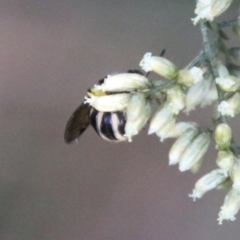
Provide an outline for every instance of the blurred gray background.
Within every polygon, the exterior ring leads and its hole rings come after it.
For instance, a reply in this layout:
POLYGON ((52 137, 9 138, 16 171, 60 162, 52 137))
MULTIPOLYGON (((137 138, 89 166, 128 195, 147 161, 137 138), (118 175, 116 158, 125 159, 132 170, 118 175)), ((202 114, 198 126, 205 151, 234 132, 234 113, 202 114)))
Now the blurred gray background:
MULTIPOLYGON (((194 27, 190 20, 194 15, 194 1, 140 0, 125 1, 111 0, 0 0, 0 102, 1 106, 0 193, 0 240, 78 240, 173 240, 205 240, 240 239, 240 213, 235 222, 224 222, 223 226, 219 226, 216 220, 218 212, 227 190, 213 191, 205 195, 203 199, 193 202, 188 196, 198 178, 215 168, 216 151, 211 151, 206 155, 203 167, 196 175, 188 172, 183 174, 179 172, 177 167, 168 167, 168 153, 173 141, 168 139, 163 145, 156 136, 147 136, 146 130, 136 137, 132 143, 111 144, 100 139, 90 127, 77 145, 66 145, 63 140, 63 134, 66 122, 72 113, 83 100, 86 90, 107 74, 137 68, 142 56, 149 51, 157 54, 166 48, 166 57, 182 68, 198 53, 201 47, 201 39, 198 27, 194 27)), ((212 110, 208 108, 190 114, 189 119, 196 119, 204 125, 210 123, 208 115, 212 110)), ((230 19, 238 14, 239 1, 235 1, 230 11, 222 17, 230 19)), ((238 136, 240 130, 236 128, 235 135, 238 136)))

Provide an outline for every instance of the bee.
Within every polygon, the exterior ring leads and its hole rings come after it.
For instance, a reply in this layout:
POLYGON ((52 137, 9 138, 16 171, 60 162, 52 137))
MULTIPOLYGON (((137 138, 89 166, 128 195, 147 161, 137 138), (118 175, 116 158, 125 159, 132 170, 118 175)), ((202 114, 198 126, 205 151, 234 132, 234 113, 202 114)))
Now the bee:
MULTIPOLYGON (((77 142, 79 138, 87 128, 91 125, 99 136, 105 140, 112 142, 118 142, 125 141, 128 139, 124 135, 126 130, 124 130, 126 122, 126 114, 124 111, 110 112, 102 112, 97 110, 91 106, 87 103, 82 103, 73 113, 67 122, 64 135, 64 139, 66 143, 77 142)), ((137 73, 143 75, 141 71, 137 70, 129 70, 128 73, 137 73)), ((100 79, 99 84, 103 83, 104 79, 100 79)), ((91 95, 91 90, 88 90, 88 94, 91 95)), ((109 92, 106 94, 114 94, 113 92, 109 92)))
POLYGON ((126 140, 124 128, 126 123, 126 116, 125 112, 102 112, 97 110, 88 104, 82 103, 74 112, 71 116, 67 123, 65 130, 64 138, 66 143, 70 143, 74 141, 78 141, 78 139, 88 127, 91 124, 97 134, 105 140, 112 142, 118 142, 126 140))

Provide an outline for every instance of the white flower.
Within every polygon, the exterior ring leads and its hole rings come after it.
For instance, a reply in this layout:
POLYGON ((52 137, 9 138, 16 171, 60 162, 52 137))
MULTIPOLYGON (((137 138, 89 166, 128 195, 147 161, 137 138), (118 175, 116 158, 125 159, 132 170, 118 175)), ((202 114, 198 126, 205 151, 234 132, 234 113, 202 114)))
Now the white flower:
POLYGON ((224 202, 223 206, 222 206, 218 216, 219 216, 218 221, 221 225, 223 220, 228 220, 233 221, 236 219, 235 216, 238 212, 240 208, 240 191, 236 189, 231 189, 226 196, 224 202))
POLYGON ((232 1, 233 0, 198 0, 197 3, 197 5, 195 11, 194 11, 197 16, 193 19, 194 26, 200 19, 204 19, 208 21, 212 21, 213 19, 221 14, 225 11, 227 10, 227 9, 230 5, 232 1))
POLYGON ((97 89, 99 89, 105 92, 114 92, 131 91, 137 89, 141 89, 148 88, 150 84, 147 78, 144 76, 140 74, 132 73, 119 73, 121 74, 109 75, 105 78, 103 83, 100 85, 95 85, 94 87, 97 89))
POLYGON ((230 146, 232 138, 232 131, 229 125, 224 123, 219 123, 215 129, 215 140, 217 145, 219 149, 223 150, 227 150, 230 146))
POLYGON ((229 116, 233 117, 240 112, 240 94, 237 92, 227 100, 226 101, 222 101, 218 106, 218 112, 222 115, 229 116))
POLYGON ((148 134, 151 134, 161 130, 169 121, 175 117, 174 113, 173 113, 172 109, 167 102, 160 106, 159 108, 153 117, 150 123, 148 134))
POLYGON ((202 69, 198 67, 195 66, 191 68, 190 71, 190 72, 194 78, 195 81, 194 82, 195 84, 201 81, 202 81, 203 77, 203 73, 204 73, 202 69))
POLYGON ((240 192, 240 159, 235 158, 235 161, 233 166, 230 172, 230 176, 233 182, 233 186, 231 186, 235 189, 238 189, 240 192))
POLYGON ((227 177, 222 169, 216 169, 214 170, 200 178, 196 183, 192 193, 188 196, 192 198, 195 202, 196 198, 200 198, 207 192, 215 188, 216 188, 227 179, 227 177))
POLYGON ((197 127, 193 127, 186 130, 175 142, 172 146, 169 152, 169 165, 173 165, 178 163, 180 160, 183 154, 196 136, 198 135, 199 131, 197 127))
POLYGON ((202 132, 195 137, 180 157, 179 162, 179 170, 183 172, 184 171, 188 170, 197 162, 202 159, 208 148, 210 143, 210 134, 206 132, 202 132))
POLYGON ((217 65, 217 70, 220 78, 225 78, 225 77, 229 76, 229 72, 225 65, 223 64, 219 61, 217 65))
POLYGON ((212 84, 212 85, 207 93, 205 97, 201 103, 200 105, 202 108, 213 103, 213 102, 218 100, 218 95, 217 90, 215 84, 212 84))
POLYGON ((227 92, 234 92, 239 90, 240 88, 240 79, 230 75, 229 76, 223 77, 219 77, 215 79, 216 83, 220 86, 221 89, 227 92))
MULTIPOLYGON (((196 84, 189 88, 187 93, 186 96, 186 111, 187 113, 192 110, 195 109, 196 106, 202 104, 207 100, 211 90, 212 82, 212 78, 209 77, 209 78, 204 79, 196 84)), ((215 91, 215 100, 217 96, 216 92, 216 89, 214 89, 215 91)))
POLYGON ((179 111, 183 109, 185 109, 184 108, 186 104, 186 96, 184 92, 180 86, 178 85, 174 85, 173 87, 167 90, 167 100, 169 104, 170 108, 171 107, 174 114, 179 114, 179 111))
POLYGON ((132 136, 136 135, 143 128, 147 122, 150 116, 151 112, 151 106, 149 100, 146 99, 144 94, 142 93, 137 93, 132 96, 132 97, 127 108, 127 121, 125 127, 125 135, 123 136, 127 137, 129 142, 133 141, 132 140, 132 136))
POLYGON ((229 173, 233 167, 235 161, 235 157, 231 151, 219 151, 218 154, 218 156, 216 160, 216 165, 217 163, 218 167, 227 172, 226 173, 226 174, 230 174, 229 173))
POLYGON ((166 124, 166 125, 163 126, 163 128, 157 131, 156 134, 160 139, 161 143, 162 141, 163 143, 164 139, 171 137, 172 129, 174 128, 176 120, 176 118, 173 118, 169 120, 166 124))
MULTIPOLYGON (((198 125, 194 122, 179 122, 173 125, 171 129, 170 128, 167 134, 168 138, 175 138, 179 137, 185 132, 189 129, 192 128, 196 128, 198 125)), ((155 133, 158 135, 158 132, 155 133)))
POLYGON ((196 128, 197 126, 197 124, 193 122, 180 122, 176 123, 176 117, 175 117, 171 119, 170 119, 163 128, 157 131, 156 130, 156 135, 159 137, 161 142, 162 142, 167 138, 175 138, 179 137, 186 131, 191 128, 196 128))
POLYGON ((85 99, 84 103, 88 103, 93 107, 99 111, 108 112, 121 111, 125 109, 126 109, 131 98, 131 94, 125 93, 120 93, 118 94, 107 95, 101 96, 95 96, 93 95, 89 97, 85 97, 85 99))
POLYGON ((130 121, 134 121, 145 112, 143 112, 146 104, 146 98, 144 93, 138 92, 134 94, 133 94, 127 108, 126 114, 127 112, 127 120, 130 121))
POLYGON ((177 81, 178 83, 188 87, 190 87, 202 81, 203 79, 203 73, 204 73, 202 69, 197 67, 192 67, 190 70, 186 69, 184 69, 180 70, 178 74, 177 81))
POLYGON ((176 75, 178 70, 174 63, 171 62, 165 58, 158 56, 152 56, 152 53, 148 52, 143 57, 143 58, 140 63, 140 67, 145 71, 148 72, 152 71, 168 79, 174 79, 176 75))

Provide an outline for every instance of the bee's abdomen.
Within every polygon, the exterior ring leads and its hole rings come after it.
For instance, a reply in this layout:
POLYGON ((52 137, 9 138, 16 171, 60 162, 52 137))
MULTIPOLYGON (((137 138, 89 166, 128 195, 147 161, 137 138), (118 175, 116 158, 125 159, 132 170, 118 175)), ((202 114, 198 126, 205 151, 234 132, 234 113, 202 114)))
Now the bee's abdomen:
POLYGON ((124 113, 122 112, 100 112, 95 109, 92 108, 90 112, 90 118, 91 124, 99 136, 106 140, 111 141, 117 142, 118 141, 125 141, 127 137, 124 137, 125 132, 124 129, 126 122, 126 118, 124 113))

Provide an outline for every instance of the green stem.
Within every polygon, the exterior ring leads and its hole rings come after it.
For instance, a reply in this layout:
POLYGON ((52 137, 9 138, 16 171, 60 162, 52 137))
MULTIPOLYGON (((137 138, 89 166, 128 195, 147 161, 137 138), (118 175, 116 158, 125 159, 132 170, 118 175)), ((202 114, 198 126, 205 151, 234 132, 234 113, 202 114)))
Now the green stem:
MULTIPOLYGON (((206 22, 202 21, 200 21, 200 27, 203 40, 203 49, 206 56, 206 60, 208 61, 210 69, 215 80, 219 76, 217 68, 217 61, 216 57, 215 52, 212 47, 211 41, 209 37, 208 27, 207 26, 206 22)), ((224 92, 220 89, 218 85, 216 83, 216 87, 218 96, 218 102, 220 103, 224 98, 224 92)), ((227 121, 225 116, 221 115, 220 116, 220 120, 222 123, 226 123, 227 121)))
MULTIPOLYGON (((206 61, 207 58, 204 52, 205 51, 202 51, 198 54, 200 55, 198 55, 184 68, 186 69, 190 69, 195 66, 199 66, 206 61)), ((215 42, 214 40, 212 44, 211 42, 211 48, 215 55, 217 53, 218 45, 218 41, 215 40, 215 42)))
POLYGON ((203 51, 201 51, 198 56, 193 59, 185 68, 186 69, 191 69, 192 67, 201 65, 201 62, 202 64, 205 60, 206 62, 206 57, 203 51))

